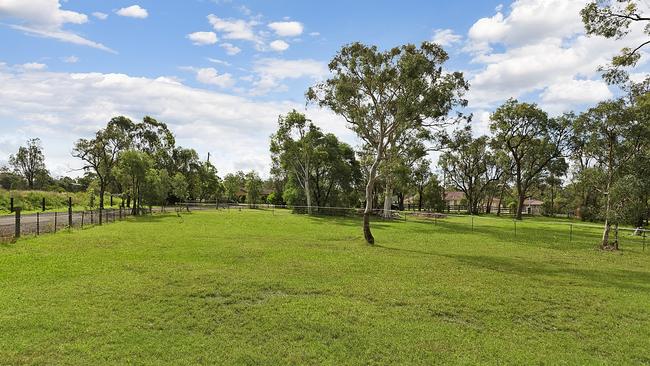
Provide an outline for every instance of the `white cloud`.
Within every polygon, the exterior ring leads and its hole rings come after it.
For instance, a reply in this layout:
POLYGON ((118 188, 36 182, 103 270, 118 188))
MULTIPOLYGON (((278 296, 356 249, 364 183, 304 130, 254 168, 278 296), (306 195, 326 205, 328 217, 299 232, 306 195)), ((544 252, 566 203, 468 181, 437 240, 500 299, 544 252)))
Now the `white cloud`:
POLYGON ((193 32, 195 33, 188 34, 187 37, 190 41, 192 41, 194 45, 200 46, 205 45, 210 45, 214 44, 218 42, 217 35, 213 32, 193 32))
POLYGON ((208 17, 209 22, 217 32, 221 32, 223 34, 223 38, 233 40, 245 40, 255 42, 260 42, 259 38, 255 33, 254 28, 258 23, 255 21, 249 21, 238 19, 222 19, 211 13, 208 17))
POLYGON ((219 74, 217 70, 213 68, 201 68, 195 70, 196 74, 196 80, 204 84, 213 85, 217 86, 221 88, 228 88, 234 85, 235 81, 231 74, 227 73, 223 74, 219 74))
POLYGON ((29 35, 55 39, 64 42, 87 46, 114 53, 114 51, 100 43, 95 42, 85 38, 73 32, 62 29, 65 24, 85 24, 88 20, 87 15, 72 11, 61 9, 61 5, 59 0, 48 0, 14 1, 5 0, 0 2, 0 18, 8 18, 12 20, 18 20, 20 24, 12 23, 8 25, 12 28, 21 31, 29 35))
POLYGON ((257 78, 254 82, 254 88, 250 94, 261 95, 274 91, 283 91, 288 90, 286 86, 282 84, 282 80, 308 78, 315 81, 325 78, 329 72, 326 64, 322 62, 310 59, 288 60, 269 58, 256 61, 252 70, 257 74, 257 78))
MULTIPOLYGON (((612 95, 600 79, 597 68, 609 61, 614 54, 624 46, 620 41, 605 39, 601 37, 586 37, 579 12, 588 0, 517 0, 511 5, 509 14, 498 12, 494 16, 478 20, 469 30, 466 50, 473 55, 472 63, 477 67, 469 72, 471 89, 468 94, 471 108, 492 109, 498 104, 511 97, 517 98, 540 95, 542 103, 554 113, 581 106, 585 103, 594 103, 612 95)), ((633 44, 639 40, 630 40, 633 44)))
POLYGON ((224 48, 224 49, 228 55, 233 56, 239 54, 241 51, 242 50, 238 47, 237 47, 230 43, 223 43, 219 45, 221 46, 220 47, 224 48))
POLYGON ((283 37, 294 37, 299 36, 304 32, 304 27, 302 23, 294 21, 287 22, 272 22, 267 26, 274 31, 278 36, 283 37))
POLYGON ((128 7, 122 8, 116 11, 116 14, 124 17, 128 17, 140 19, 144 19, 148 17, 148 15, 149 15, 147 10, 138 5, 133 5, 128 7))
POLYGON ((108 18, 108 14, 101 12, 93 12, 92 15, 96 18, 100 20, 106 20, 108 18))
POLYGON ((319 32, 312 32, 308 34, 311 36, 314 37, 320 36, 322 34, 319 32))
POLYGON ((570 111, 577 105, 593 105, 601 101, 609 99, 613 97, 612 93, 605 82, 593 80, 571 80, 564 81, 551 85, 542 92, 541 97, 541 105, 550 112, 557 114, 570 111))
POLYGON ((454 44, 458 43, 464 38, 456 33, 450 29, 438 29, 435 30, 432 38, 432 42, 436 43, 443 47, 450 46, 454 44))
POLYGON ((32 62, 30 63, 26 63, 22 65, 21 64, 21 68, 24 70, 31 71, 36 71, 45 70, 47 67, 47 65, 42 63, 32 62))
POLYGON ((61 60, 65 63, 75 63, 79 62, 79 58, 78 57, 73 55, 74 56, 69 56, 61 58, 61 60))
POLYGON ((217 64, 227 66, 231 66, 231 63, 228 62, 223 60, 212 58, 207 58, 208 61, 217 64))
POLYGON ((269 45, 271 49, 278 52, 282 52, 287 50, 290 47, 288 43, 282 40, 274 40, 276 41, 272 41, 269 45))
MULTIPOLYGON (((15 141, 19 143, 30 137, 40 137, 47 148, 47 167, 63 174, 81 165, 70 156, 71 147, 78 138, 90 136, 113 116, 124 115, 137 120, 146 115, 150 115, 169 124, 180 145, 195 148, 202 157, 211 152, 220 174, 242 170, 256 169, 264 175, 268 174, 270 163, 268 149, 269 137, 277 127, 277 116, 293 109, 304 110, 303 102, 274 101, 270 102, 256 102, 249 99, 218 92, 189 87, 176 80, 168 78, 155 79, 117 74, 90 73, 18 72, 0 68, 0 122, 12 131, 0 136, 0 152, 6 150, 4 141, 15 141)), ((309 116, 327 131, 336 133, 350 143, 355 143, 343 121, 328 112, 316 109, 309 111, 309 116)))

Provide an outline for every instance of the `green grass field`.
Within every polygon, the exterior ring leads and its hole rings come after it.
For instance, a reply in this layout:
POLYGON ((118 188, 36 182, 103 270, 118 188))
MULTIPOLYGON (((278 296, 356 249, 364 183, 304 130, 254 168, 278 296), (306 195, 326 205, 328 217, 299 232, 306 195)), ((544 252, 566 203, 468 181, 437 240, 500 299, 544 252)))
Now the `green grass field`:
POLYGON ((228 211, 146 217, 95 228, 27 239, 0 248, 0 364, 271 364, 595 364, 650 364, 650 252, 643 252, 640 239, 624 236, 620 254, 596 251, 598 231, 578 227, 570 239, 567 226, 548 226, 547 221, 520 223, 516 237, 510 220, 476 219, 473 233, 467 217, 437 222, 417 220, 372 223, 378 247, 364 245, 358 218, 306 217, 283 211, 228 211))

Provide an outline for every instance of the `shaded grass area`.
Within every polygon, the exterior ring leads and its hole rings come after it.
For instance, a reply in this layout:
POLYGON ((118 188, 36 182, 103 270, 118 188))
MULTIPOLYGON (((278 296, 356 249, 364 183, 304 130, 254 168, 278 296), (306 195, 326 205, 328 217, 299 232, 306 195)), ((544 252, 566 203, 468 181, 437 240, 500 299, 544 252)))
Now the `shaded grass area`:
POLYGON ((16 244, 0 246, 0 361, 10 364, 380 364, 650 364, 650 256, 638 245, 631 245, 619 253, 600 252, 587 234, 569 242, 563 230, 548 229, 543 222, 526 221, 516 237, 509 233, 509 221, 467 227, 465 217, 438 221, 373 222, 373 229, 379 245, 371 248, 363 243, 360 219, 300 216, 284 211, 233 210, 147 217, 108 226, 20 241, 16 244))

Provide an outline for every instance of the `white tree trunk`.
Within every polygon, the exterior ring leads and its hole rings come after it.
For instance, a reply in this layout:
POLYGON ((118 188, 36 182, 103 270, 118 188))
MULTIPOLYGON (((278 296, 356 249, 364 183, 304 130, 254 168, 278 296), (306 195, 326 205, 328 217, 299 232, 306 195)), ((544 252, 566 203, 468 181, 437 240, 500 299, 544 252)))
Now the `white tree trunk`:
POLYGON ((391 218, 392 198, 392 189, 391 189, 389 184, 387 182, 385 190, 384 208, 383 213, 384 214, 384 218, 388 219, 391 218))

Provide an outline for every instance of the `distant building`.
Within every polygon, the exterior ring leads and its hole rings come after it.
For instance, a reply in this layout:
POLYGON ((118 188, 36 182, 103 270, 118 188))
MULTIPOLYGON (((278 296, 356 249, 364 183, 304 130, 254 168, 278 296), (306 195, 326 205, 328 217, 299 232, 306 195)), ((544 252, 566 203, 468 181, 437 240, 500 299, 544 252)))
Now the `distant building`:
POLYGON ((445 197, 445 202, 446 206, 452 208, 456 208, 460 206, 462 201, 465 199, 465 195, 463 192, 457 191, 449 191, 451 192, 446 192, 445 197))
POLYGON ((523 212, 525 214, 530 215, 534 215, 534 216, 543 214, 543 208, 544 202, 539 200, 531 199, 527 199, 524 201, 523 212))

